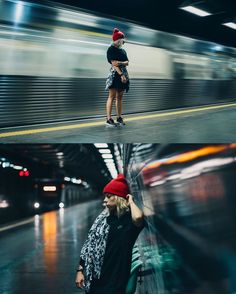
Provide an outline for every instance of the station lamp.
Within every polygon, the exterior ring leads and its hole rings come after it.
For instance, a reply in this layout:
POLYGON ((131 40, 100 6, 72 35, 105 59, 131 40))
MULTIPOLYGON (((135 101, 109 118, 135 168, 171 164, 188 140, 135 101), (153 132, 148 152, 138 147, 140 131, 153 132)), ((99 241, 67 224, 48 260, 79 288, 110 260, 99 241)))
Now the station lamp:
POLYGON ((181 9, 191 13, 197 15, 201 17, 205 17, 211 15, 211 13, 209 13, 203 10, 190 5, 189 6, 181 7, 179 8, 181 9))
POLYGON ((234 22, 228 22, 221 24, 225 26, 226 26, 232 29, 236 30, 236 23, 234 22))
POLYGON ((184 1, 180 7, 179 7, 180 9, 196 15, 201 17, 205 17, 213 14, 211 12, 210 14, 207 10, 208 7, 206 2, 202 0, 198 1, 184 1))

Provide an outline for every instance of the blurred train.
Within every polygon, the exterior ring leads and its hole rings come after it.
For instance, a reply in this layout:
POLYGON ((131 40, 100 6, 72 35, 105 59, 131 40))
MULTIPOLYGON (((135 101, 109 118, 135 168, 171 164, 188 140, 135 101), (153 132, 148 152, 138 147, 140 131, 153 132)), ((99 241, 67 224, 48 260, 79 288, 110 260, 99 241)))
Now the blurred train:
POLYGON ((143 282, 139 293, 176 293, 227 294, 236 292, 236 216, 235 212, 236 204, 235 194, 236 188, 235 176, 236 172, 236 144, 210 145, 176 145, 135 144, 124 151, 126 160, 127 173, 136 201, 144 208, 147 224, 143 241, 139 246, 139 250, 143 264, 142 270, 143 282))
POLYGON ((87 200, 93 198, 91 190, 87 183, 83 185, 82 180, 80 185, 66 182, 49 180, 41 180, 34 185, 35 191, 34 197, 31 198, 31 202, 30 207, 32 207, 35 212, 40 211, 45 211, 50 210, 67 207, 85 201, 89 201, 87 200))
POLYGON ((216 44, 153 30, 138 24, 97 15, 67 6, 45 1, 43 5, 25 1, 5 0, 0 2, 0 94, 0 127, 12 126, 104 116, 104 105, 106 100, 105 81, 109 71, 109 66, 106 59, 106 51, 111 42, 111 34, 114 26, 124 31, 127 39, 125 46, 130 62, 129 71, 131 79, 131 90, 126 96, 124 108, 127 114, 201 105, 235 100, 236 86, 236 49, 222 46, 216 44))
POLYGON ((4 159, 0 157, 0 224, 10 222, 36 214, 39 214, 51 210, 56 210, 60 208, 68 207, 76 204, 95 199, 99 194, 86 182, 72 178, 73 182, 66 180, 68 179, 43 178, 35 178, 37 172, 29 170, 25 171, 21 170, 19 172, 19 166, 15 165, 5 158, 4 159))

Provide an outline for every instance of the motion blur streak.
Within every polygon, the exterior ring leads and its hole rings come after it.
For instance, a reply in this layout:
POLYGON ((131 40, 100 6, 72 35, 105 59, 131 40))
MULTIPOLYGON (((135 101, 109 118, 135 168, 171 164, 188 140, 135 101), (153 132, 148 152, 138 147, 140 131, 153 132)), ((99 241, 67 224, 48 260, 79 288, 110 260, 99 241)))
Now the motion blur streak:
POLYGON ((222 47, 215 44, 150 29, 134 23, 98 16, 93 13, 76 10, 53 3, 49 6, 19 1, 0 1, 0 65, 1 69, 0 84, 0 127, 16 126, 29 124, 104 116, 104 106, 107 96, 105 89, 105 81, 109 71, 109 66, 106 59, 106 51, 111 42, 111 35, 113 28, 117 27, 125 33, 127 41, 124 47, 130 60, 129 71, 131 79, 131 89, 124 102, 124 107, 126 114, 213 104, 231 101, 235 101, 236 83, 236 48, 222 47))
POLYGON ((135 201, 144 209, 146 217, 146 228, 140 241, 138 247, 143 262, 141 278, 143 283, 139 287, 139 293, 161 293, 194 294, 198 293, 205 294, 227 294, 236 292, 236 245, 235 194, 236 184, 235 180, 236 158, 235 144, 211 145, 197 145, 174 144, 170 145, 154 144, 132 144, 124 147, 123 156, 125 160, 124 165, 135 196, 135 201), (164 164, 172 160, 171 164, 164 164), (183 157, 184 160, 176 160, 183 157))
POLYGON ((177 155, 170 158, 167 158, 166 160, 150 164, 143 170, 154 168, 156 168, 162 165, 179 163, 184 162, 190 161, 207 155, 213 155, 225 150, 230 149, 236 149, 235 143, 230 145, 214 146, 204 147, 197 150, 192 151, 177 155))

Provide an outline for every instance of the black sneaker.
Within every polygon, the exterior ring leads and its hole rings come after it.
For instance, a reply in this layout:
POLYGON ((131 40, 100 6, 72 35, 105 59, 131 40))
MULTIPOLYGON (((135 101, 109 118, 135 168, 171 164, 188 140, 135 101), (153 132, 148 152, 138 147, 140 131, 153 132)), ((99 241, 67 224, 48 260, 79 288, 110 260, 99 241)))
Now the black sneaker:
POLYGON ((106 126, 111 127, 117 127, 117 125, 111 117, 110 119, 106 121, 106 126))
POLYGON ((122 117, 118 117, 120 118, 117 118, 117 124, 119 124, 121 126, 125 126, 126 125, 123 120, 122 117))

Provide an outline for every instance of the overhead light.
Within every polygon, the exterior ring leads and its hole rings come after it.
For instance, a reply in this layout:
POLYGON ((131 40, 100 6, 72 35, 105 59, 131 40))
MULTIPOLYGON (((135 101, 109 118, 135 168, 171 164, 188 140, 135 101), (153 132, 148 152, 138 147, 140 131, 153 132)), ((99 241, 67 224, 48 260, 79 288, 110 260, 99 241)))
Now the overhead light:
POLYGON ((96 143, 93 145, 97 148, 108 148, 108 144, 104 143, 96 143))
POLYGON ((64 181, 71 181, 71 178, 69 177, 64 177, 64 181))
POLYGON ((111 169, 116 169, 115 165, 110 165, 106 167, 110 170, 111 169))
POLYGON ((62 152, 57 152, 56 155, 59 156, 63 156, 65 154, 62 152))
POLYGON ((203 17, 211 15, 211 13, 209 13, 201 9, 197 8, 193 6, 186 6, 184 7, 180 7, 180 9, 181 9, 194 14, 199 16, 203 17))
POLYGON ((115 178, 116 178, 118 174, 116 169, 114 168, 110 168, 109 171, 112 177, 115 178))
POLYGON ((13 165, 12 167, 14 168, 12 169, 21 170, 24 168, 21 166, 13 165))
POLYGON ((114 159, 113 158, 111 159, 104 159, 104 162, 107 163, 114 163, 114 159))
POLYGON ((82 180, 80 179, 72 178, 71 181, 72 183, 77 184, 81 184, 82 182, 82 180))
POLYGON ((17 2, 15 10, 15 22, 17 23, 21 20, 23 12, 23 7, 24 9, 23 3, 24 2, 20 1, 18 2, 17 2))
POLYGON ((118 173, 116 172, 112 173, 114 172, 111 172, 111 175, 113 179, 117 177, 118 175, 118 173))
POLYGON ((236 30, 236 23, 232 22, 227 22, 229 23, 223 23, 223 25, 231 28, 236 30))
POLYGON ((107 162, 106 165, 109 166, 115 166, 114 162, 107 162))
POLYGON ((102 156, 104 159, 108 159, 106 158, 110 159, 113 158, 112 154, 102 154, 102 156))
POLYGON ((98 151, 102 154, 110 154, 111 152, 111 150, 109 149, 98 149, 98 151))
POLYGON ((10 163, 8 162, 3 162, 2 167, 5 168, 10 167, 10 163))

